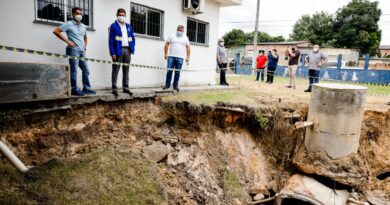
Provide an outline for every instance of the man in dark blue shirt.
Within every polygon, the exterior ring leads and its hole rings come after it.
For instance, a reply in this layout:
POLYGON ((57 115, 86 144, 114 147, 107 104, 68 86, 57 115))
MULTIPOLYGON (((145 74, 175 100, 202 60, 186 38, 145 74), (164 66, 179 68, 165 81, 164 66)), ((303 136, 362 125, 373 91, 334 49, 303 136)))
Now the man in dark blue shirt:
POLYGON ((267 79, 266 83, 272 84, 273 82, 273 81, 279 58, 279 56, 276 49, 273 49, 272 52, 269 53, 268 58, 269 59, 268 66, 267 75, 267 79))

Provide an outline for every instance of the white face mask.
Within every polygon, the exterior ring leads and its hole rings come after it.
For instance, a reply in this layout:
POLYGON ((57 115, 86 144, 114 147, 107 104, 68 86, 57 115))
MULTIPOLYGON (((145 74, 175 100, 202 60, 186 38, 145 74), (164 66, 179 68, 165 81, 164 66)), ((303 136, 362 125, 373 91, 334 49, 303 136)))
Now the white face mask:
POLYGON ((219 44, 220 46, 224 46, 224 42, 220 42, 219 44))
POLYGON ((82 19, 82 15, 76 15, 74 18, 75 21, 80 22, 82 19))
POLYGON ((313 48, 314 53, 315 52, 318 52, 320 50, 317 48, 313 48))
POLYGON ((125 16, 118 16, 117 18, 120 23, 124 23, 126 18, 125 16))

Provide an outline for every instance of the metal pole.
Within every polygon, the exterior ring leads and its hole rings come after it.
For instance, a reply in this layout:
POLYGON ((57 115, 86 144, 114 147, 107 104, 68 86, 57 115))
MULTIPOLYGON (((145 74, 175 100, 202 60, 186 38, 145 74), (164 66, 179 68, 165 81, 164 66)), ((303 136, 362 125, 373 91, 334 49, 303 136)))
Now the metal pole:
POLYGON ((0 142, 0 150, 13 165, 19 172, 24 173, 28 171, 28 169, 23 163, 8 147, 8 146, 1 141, 0 142))
POLYGON ((257 5, 256 16, 255 27, 254 36, 253 51, 252 68, 255 69, 257 53, 257 41, 258 33, 258 29, 260 10, 260 0, 257 0, 257 5))

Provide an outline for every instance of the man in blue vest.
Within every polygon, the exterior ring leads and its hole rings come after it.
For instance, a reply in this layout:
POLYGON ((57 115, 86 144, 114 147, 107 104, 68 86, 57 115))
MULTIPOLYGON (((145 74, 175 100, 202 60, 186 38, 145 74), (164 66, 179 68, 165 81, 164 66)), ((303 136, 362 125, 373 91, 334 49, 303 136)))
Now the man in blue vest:
POLYGON ((125 9, 121 8, 117 10, 117 20, 112 24, 110 28, 109 39, 109 46, 110 54, 114 63, 119 63, 112 65, 112 93, 116 96, 118 96, 117 78, 121 66, 120 63, 124 63, 127 65, 122 65, 123 77, 123 82, 122 80, 123 88, 123 92, 132 95, 132 93, 129 88, 129 66, 131 59, 131 54, 134 54, 135 50, 135 39, 134 35, 133 30, 130 24, 126 23, 126 13, 125 9))

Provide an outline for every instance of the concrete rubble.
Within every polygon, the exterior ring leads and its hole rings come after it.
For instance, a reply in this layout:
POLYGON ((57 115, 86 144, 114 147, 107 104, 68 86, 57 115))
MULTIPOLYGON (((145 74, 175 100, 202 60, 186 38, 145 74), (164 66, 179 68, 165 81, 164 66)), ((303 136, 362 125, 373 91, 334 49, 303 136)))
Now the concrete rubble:
POLYGON ((337 190, 331 189, 320 183, 314 179, 310 177, 298 174, 296 174, 289 179, 284 187, 277 196, 276 202, 277 201, 276 205, 281 205, 283 200, 286 199, 291 198, 310 203, 314 205, 330 205, 328 204, 337 205, 345 205, 347 202, 349 194, 347 190, 337 190))

